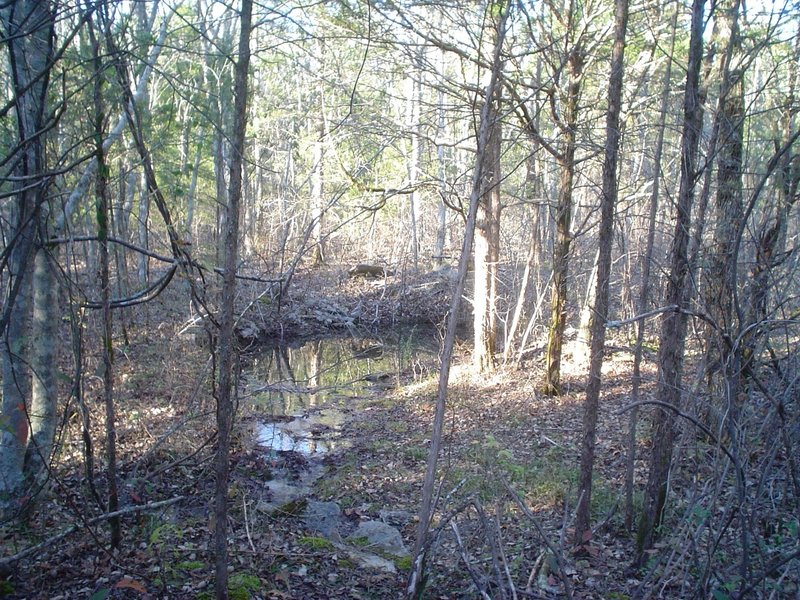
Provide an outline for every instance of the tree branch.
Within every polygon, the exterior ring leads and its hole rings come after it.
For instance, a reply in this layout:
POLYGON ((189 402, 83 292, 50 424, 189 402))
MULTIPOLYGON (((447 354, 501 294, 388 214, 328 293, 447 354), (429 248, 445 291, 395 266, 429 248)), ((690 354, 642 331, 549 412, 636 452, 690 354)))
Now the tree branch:
MULTIPOLYGON (((116 511, 110 512, 88 520, 81 525, 87 527, 113 518, 146 511, 162 508, 176 503, 186 498, 186 496, 178 496, 173 498, 141 505, 132 505, 116 511)), ((0 559, 0 573, 7 571, 12 565, 20 560, 38 552, 43 549, 66 537, 77 530, 82 526, 77 524, 69 527, 60 533, 45 540, 16 554, 0 559)))

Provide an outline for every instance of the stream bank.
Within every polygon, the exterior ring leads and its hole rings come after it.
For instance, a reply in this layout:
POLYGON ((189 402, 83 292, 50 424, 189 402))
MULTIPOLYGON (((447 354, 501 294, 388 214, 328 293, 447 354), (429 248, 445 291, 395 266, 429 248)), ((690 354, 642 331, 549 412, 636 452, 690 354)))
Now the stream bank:
POLYGON ((328 546, 360 566, 392 573, 410 561, 410 554, 399 529, 413 519, 412 513, 389 505, 377 508, 377 519, 356 514, 336 501, 317 499, 315 489, 351 446, 351 440, 342 435, 342 430, 364 405, 373 402, 407 382, 425 377, 437 359, 439 345, 437 332, 431 328, 418 326, 400 330, 385 336, 326 336, 284 344, 271 344, 250 357, 243 375, 251 445, 269 467, 269 475, 255 502, 255 512, 274 518, 287 515, 299 519, 308 534, 307 543, 328 546))

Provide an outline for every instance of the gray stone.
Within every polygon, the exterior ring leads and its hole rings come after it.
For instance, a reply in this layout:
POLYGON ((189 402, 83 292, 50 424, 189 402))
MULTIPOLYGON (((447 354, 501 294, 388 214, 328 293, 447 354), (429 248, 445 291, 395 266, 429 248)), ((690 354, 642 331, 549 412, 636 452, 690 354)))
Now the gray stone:
POLYGON ((411 512, 402 510, 381 509, 379 512, 380 519, 385 523, 397 527, 401 527, 406 525, 412 520, 414 516, 411 512))
POLYGON ((361 567, 381 570, 385 572, 396 573, 397 570, 393 562, 383 557, 348 546, 336 543, 335 547, 340 551, 344 553, 352 560, 361 567))
POLYGON ((299 499, 307 495, 309 491, 308 487, 293 485, 281 480, 273 480, 268 483, 269 493, 269 501, 263 500, 259 501, 256 507, 258 511, 269 514, 273 513, 281 507, 288 503, 299 499))
POLYGON ((341 518, 341 510, 337 503, 333 502, 322 502, 309 500, 303 516, 303 521, 306 527, 313 532, 326 538, 338 541, 340 540, 338 528, 341 518))
POLYGON ((403 542, 400 532, 394 527, 380 521, 366 521, 359 524, 351 538, 366 538, 368 542, 368 548, 380 550, 396 556, 409 556, 410 554, 403 542))

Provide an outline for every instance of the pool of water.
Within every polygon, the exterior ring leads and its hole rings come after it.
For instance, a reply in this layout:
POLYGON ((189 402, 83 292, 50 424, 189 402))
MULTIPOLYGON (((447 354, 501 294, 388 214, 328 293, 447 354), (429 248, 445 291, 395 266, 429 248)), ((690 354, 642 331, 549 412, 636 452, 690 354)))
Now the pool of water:
POLYGON ((379 337, 327 337, 291 344, 270 346, 251 359, 243 375, 246 383, 246 398, 254 412, 263 416, 256 430, 257 444, 273 451, 293 451, 309 456, 324 454, 336 448, 336 435, 355 399, 367 397, 397 385, 401 378, 423 376, 438 354, 440 341, 434 329, 420 327, 379 337))

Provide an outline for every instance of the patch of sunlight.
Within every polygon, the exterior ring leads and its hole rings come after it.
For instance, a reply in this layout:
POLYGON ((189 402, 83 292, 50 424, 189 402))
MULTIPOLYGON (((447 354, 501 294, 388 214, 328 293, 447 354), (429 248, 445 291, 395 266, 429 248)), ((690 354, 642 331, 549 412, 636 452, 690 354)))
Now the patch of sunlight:
POLYGON ((146 413, 153 416, 166 417, 174 416, 175 412, 174 408, 171 404, 167 406, 156 406, 145 409, 146 413))

